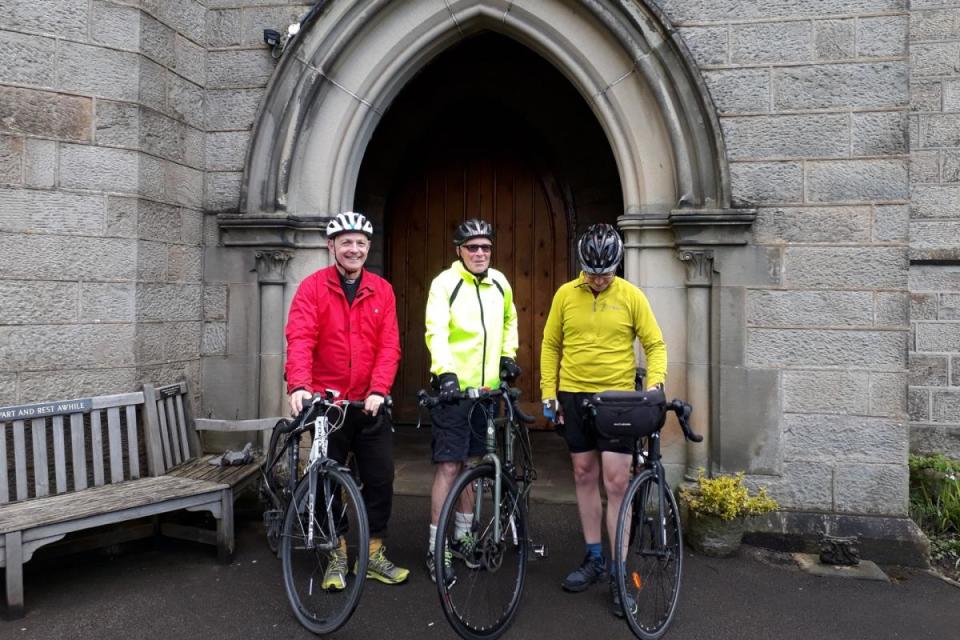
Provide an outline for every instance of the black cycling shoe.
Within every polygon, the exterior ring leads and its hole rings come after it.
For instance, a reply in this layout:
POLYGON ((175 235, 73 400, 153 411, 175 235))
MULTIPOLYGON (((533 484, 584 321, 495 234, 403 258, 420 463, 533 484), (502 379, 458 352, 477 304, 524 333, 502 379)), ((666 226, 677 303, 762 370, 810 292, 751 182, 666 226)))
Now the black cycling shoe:
POLYGON ((587 554, 582 562, 581 566, 566 576, 561 585, 564 590, 570 592, 580 592, 584 591, 592 585, 601 580, 607 578, 608 574, 606 559, 602 557, 597 559, 587 554))
MULTIPOLYGON (((625 612, 622 604, 618 587, 616 580, 611 575, 610 586, 610 610, 612 614, 619 618, 625 618, 625 612)), ((631 602, 632 613, 636 613, 636 602, 631 602)))

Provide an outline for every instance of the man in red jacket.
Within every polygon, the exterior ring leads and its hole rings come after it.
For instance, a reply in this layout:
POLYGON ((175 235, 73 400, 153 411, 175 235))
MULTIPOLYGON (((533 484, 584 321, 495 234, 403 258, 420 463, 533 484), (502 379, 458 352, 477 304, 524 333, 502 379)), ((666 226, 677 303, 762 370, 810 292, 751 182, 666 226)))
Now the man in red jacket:
MULTIPOLYGON (((409 571, 396 566, 386 558, 383 541, 392 506, 394 471, 392 448, 392 430, 386 419, 378 420, 376 416, 391 388, 398 367, 400 352, 395 296, 391 285, 384 279, 364 269, 373 232, 372 224, 361 213, 339 213, 327 226, 327 246, 334 264, 309 276, 302 281, 292 301, 286 329, 287 346, 286 377, 291 410, 297 415, 314 394, 329 389, 339 391, 341 399, 364 401, 363 411, 349 409, 343 427, 332 434, 328 446, 328 456, 344 464, 349 451, 353 451, 359 471, 371 534, 367 577, 389 584, 400 584, 408 578, 409 571)), ((332 553, 321 587, 336 590, 345 588, 347 567, 346 542, 341 539, 341 548, 332 553)))

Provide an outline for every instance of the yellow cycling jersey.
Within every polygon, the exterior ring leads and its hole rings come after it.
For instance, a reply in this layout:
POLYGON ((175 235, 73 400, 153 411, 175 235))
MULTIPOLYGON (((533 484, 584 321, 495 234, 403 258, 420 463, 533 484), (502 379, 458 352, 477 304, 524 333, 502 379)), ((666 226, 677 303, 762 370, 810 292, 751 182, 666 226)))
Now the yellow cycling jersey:
POLYGON ((635 381, 636 362, 633 346, 635 339, 639 339, 646 356, 647 364, 646 385, 651 386, 665 381, 668 355, 661 331, 646 297, 639 288, 617 276, 607 289, 595 296, 581 273, 578 278, 561 286, 554 296, 544 331, 541 353, 541 392, 544 399, 556 398, 557 391, 578 392, 596 392, 608 390, 633 390, 635 381))

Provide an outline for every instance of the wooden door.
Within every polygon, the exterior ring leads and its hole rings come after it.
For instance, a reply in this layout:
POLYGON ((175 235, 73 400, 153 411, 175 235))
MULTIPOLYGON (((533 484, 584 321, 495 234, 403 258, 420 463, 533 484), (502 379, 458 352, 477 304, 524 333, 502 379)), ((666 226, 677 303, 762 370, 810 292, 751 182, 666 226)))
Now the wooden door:
POLYGON ((493 223, 496 235, 492 266, 505 274, 512 287, 519 318, 519 349, 516 360, 524 372, 519 382, 523 410, 538 417, 538 427, 546 427, 540 412, 540 351, 543 329, 555 290, 569 278, 568 257, 570 244, 567 214, 555 180, 515 153, 475 152, 454 153, 434 159, 409 173, 386 204, 386 219, 389 226, 388 277, 396 290, 402 352, 401 364, 393 391, 397 422, 417 422, 416 391, 428 387, 430 359, 423 334, 426 298, 431 280, 457 259, 452 242, 453 231, 464 219, 478 217, 493 223))

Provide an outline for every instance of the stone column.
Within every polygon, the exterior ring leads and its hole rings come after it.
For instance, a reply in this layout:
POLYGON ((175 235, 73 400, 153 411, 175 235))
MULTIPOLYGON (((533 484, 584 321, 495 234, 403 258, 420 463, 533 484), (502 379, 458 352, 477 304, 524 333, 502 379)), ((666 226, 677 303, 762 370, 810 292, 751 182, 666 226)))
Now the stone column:
POLYGON ((285 250, 257 250, 255 256, 259 287, 260 334, 259 341, 259 417, 272 417, 287 414, 284 408, 285 390, 283 380, 284 337, 283 333, 285 304, 284 300, 286 267, 293 254, 285 250))
POLYGON ((713 264, 713 252, 709 250, 680 249, 676 255, 687 267, 686 285, 687 307, 686 323, 687 347, 687 401, 695 408, 691 417, 691 428, 705 437, 701 443, 687 442, 687 462, 686 479, 691 480, 696 478, 697 468, 702 467, 709 471, 710 410, 710 331, 711 305, 710 298, 713 264))

